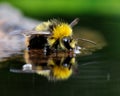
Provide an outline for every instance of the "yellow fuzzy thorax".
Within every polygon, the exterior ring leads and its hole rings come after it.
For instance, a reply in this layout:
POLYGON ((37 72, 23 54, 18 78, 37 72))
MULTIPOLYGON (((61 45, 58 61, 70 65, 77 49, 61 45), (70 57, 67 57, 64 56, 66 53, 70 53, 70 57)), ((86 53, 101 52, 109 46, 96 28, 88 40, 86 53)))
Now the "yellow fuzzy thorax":
POLYGON ((69 25, 65 23, 62 23, 58 25, 53 29, 53 33, 52 37, 57 38, 55 39, 61 38, 65 36, 71 36, 72 34, 72 29, 69 25))

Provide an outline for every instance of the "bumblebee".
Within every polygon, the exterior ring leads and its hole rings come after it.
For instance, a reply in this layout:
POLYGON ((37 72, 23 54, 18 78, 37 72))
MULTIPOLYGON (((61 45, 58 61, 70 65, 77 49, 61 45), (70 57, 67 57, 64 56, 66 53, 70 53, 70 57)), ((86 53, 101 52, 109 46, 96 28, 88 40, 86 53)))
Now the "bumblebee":
POLYGON ((50 49, 51 50, 56 50, 61 49, 66 50, 70 50, 75 48, 77 43, 77 40, 73 39, 72 35, 73 35, 72 27, 78 23, 79 19, 77 18, 74 20, 69 24, 65 22, 55 19, 50 20, 46 22, 43 22, 38 25, 31 31, 33 33, 29 33, 31 34, 27 36, 26 34, 26 38, 25 43, 29 50, 30 49, 44 49, 44 48, 48 50, 50 49))

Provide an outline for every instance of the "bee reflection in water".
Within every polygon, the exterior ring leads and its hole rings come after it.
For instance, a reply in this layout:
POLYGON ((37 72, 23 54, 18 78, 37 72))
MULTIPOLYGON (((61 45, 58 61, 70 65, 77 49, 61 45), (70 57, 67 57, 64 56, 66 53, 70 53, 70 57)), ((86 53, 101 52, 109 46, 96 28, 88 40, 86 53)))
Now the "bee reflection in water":
POLYGON ((74 69, 76 68, 76 64, 75 57, 73 54, 71 54, 60 52, 55 54, 55 53, 47 55, 44 55, 43 51, 42 53, 41 50, 26 50, 24 56, 26 62, 27 63, 23 65, 21 69, 21 71, 15 71, 19 73, 19 72, 22 73, 36 73, 42 76, 44 76, 48 78, 48 80, 65 80, 69 78, 72 74, 74 69))

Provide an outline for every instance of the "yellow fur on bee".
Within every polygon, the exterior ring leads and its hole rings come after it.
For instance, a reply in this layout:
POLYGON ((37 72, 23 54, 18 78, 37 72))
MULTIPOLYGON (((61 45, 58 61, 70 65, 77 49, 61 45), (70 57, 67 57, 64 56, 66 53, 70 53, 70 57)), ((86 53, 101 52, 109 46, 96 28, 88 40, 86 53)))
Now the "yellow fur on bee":
POLYGON ((72 58, 70 61, 71 64, 74 65, 76 64, 75 58, 72 58))
MULTIPOLYGON (((54 61, 50 59, 49 61, 48 59, 48 63, 49 67, 51 65, 55 66, 52 68, 52 72, 53 76, 54 77, 58 80, 61 80, 66 79, 70 77, 72 73, 72 69, 70 69, 61 65, 57 66, 59 65, 56 65, 54 61)), ((73 61, 70 63, 74 62, 74 59, 70 61, 73 61)), ((61 60, 61 62, 62 62, 62 61, 61 60)))
POLYGON ((77 40, 73 39, 70 43, 70 46, 73 48, 75 48, 77 43, 77 40))
POLYGON ((36 73, 43 76, 48 77, 49 77, 50 73, 50 70, 36 70, 36 73))
POLYGON ((53 65, 55 65, 54 61, 52 60, 54 59, 49 59, 48 62, 48 66, 53 65))
POLYGON ((70 77, 72 73, 72 69, 67 68, 62 66, 54 66, 53 71, 53 76, 57 79, 61 80, 62 79, 66 79, 70 77))
POLYGON ((50 23, 51 22, 44 22, 35 27, 35 30, 38 31, 47 31, 49 27, 50 23))
POLYGON ((48 43, 50 46, 50 47, 55 43, 57 39, 55 38, 48 37, 47 39, 48 43))
POLYGON ((65 23, 61 23, 61 24, 56 26, 53 30, 53 34, 52 37, 57 38, 55 39, 61 38, 65 36, 71 36, 72 34, 72 29, 69 25, 65 23))

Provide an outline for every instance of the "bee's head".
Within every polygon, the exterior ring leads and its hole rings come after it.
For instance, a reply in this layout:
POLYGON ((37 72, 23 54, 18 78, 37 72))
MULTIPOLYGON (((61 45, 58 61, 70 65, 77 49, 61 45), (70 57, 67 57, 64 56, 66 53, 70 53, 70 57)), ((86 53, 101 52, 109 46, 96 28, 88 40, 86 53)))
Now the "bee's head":
MULTIPOLYGON (((56 24, 55 22, 57 22, 56 20, 53 24, 53 25, 50 26, 51 34, 52 35, 47 38, 48 44, 50 47, 55 47, 56 50, 59 45, 59 40, 64 37, 67 37, 72 35, 72 29, 70 25, 66 23, 61 22, 56 24), (54 24, 55 23, 55 26, 54 24)), ((52 20, 52 22, 53 22, 53 21, 52 20)))
POLYGON ((69 49, 67 50, 74 49, 75 48, 77 44, 77 40, 73 39, 74 38, 67 36, 69 37, 64 37, 60 39, 60 44, 63 49, 69 49))

